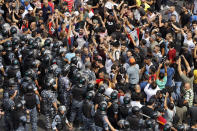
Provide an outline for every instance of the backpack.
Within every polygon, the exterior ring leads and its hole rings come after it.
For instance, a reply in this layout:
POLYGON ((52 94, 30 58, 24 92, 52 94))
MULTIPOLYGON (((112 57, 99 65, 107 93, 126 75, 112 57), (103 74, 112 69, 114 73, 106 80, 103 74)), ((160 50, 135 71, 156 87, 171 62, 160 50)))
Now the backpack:
POLYGON ((25 104, 27 109, 34 109, 32 108, 36 107, 36 94, 32 93, 29 93, 25 94, 24 98, 26 102, 26 104, 25 104))

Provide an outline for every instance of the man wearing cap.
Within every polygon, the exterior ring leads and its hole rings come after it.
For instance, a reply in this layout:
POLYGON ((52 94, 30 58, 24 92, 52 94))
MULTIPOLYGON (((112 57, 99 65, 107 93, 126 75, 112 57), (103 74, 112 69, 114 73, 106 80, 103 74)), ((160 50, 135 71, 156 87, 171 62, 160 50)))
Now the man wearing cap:
POLYGON ((129 60, 130 64, 130 66, 127 70, 127 72, 129 79, 130 87, 132 91, 137 83, 138 85, 139 79, 139 66, 140 65, 136 64, 136 62, 134 58, 130 58, 129 60))

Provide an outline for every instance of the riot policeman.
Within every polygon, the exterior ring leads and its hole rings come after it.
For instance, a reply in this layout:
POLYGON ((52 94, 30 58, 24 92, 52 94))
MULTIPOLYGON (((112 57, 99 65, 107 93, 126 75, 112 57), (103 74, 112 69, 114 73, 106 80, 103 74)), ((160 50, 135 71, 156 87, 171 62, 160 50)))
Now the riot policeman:
POLYGON ((18 101, 15 106, 13 111, 12 112, 12 120, 14 124, 13 127, 14 127, 14 131, 25 131, 26 129, 26 124, 27 120, 25 115, 23 103, 20 101, 18 101))
POLYGON ((12 115, 11 117, 12 112, 15 108, 15 104, 14 100, 17 94, 17 91, 15 90, 11 90, 10 89, 8 98, 3 99, 3 108, 5 112, 4 118, 6 126, 5 125, 6 131, 14 130, 13 129, 14 127, 13 126, 12 115))
POLYGON ((38 111, 40 112, 40 104, 39 97, 35 94, 33 85, 31 84, 30 83, 27 87, 27 91, 24 95, 25 104, 27 117, 30 121, 32 125, 32 131, 37 131, 37 108, 35 107, 38 107, 38 111))
POLYGON ((100 85, 95 96, 94 102, 95 104, 95 108, 96 110, 100 102, 105 101, 106 101, 106 97, 104 95, 106 85, 105 84, 101 84, 103 85, 100 85))
POLYGON ((124 104, 122 105, 120 105, 119 110, 120 114, 119 112, 119 117, 122 119, 126 119, 126 117, 132 113, 132 107, 130 103, 131 99, 129 96, 124 96, 123 100, 124 104))
POLYGON ((106 113, 107 109, 107 105, 108 106, 106 101, 101 101, 103 102, 99 103, 98 109, 96 113, 95 114, 94 118, 95 126, 96 131, 98 131, 109 130, 109 126, 112 131, 113 131, 117 130, 115 129, 114 128, 109 121, 107 115, 107 111, 106 113))
POLYGON ((62 106, 59 106, 57 115, 55 115, 55 116, 52 123, 52 130, 56 131, 67 130, 65 128, 65 124, 70 128, 72 128, 70 124, 67 119, 66 114, 67 114, 67 110, 65 106, 61 105, 62 106))
POLYGON ((93 118, 95 114, 94 106, 93 101, 92 101, 95 95, 94 91, 89 91, 88 93, 87 91, 86 98, 86 99, 83 103, 82 109, 83 119, 83 124, 84 126, 83 125, 84 128, 82 129, 86 131, 87 130, 95 131, 94 126, 93 118))
POLYGON ((119 107, 118 103, 118 99, 116 98, 118 98, 118 94, 117 91, 114 90, 111 94, 110 97, 112 98, 110 99, 111 105, 107 110, 107 114, 109 118, 109 120, 114 127, 117 127, 118 115, 118 107, 119 107))
POLYGON ((61 104, 65 105, 67 109, 69 108, 71 100, 71 83, 68 77, 67 76, 69 72, 70 68, 70 65, 65 65, 62 69, 62 74, 60 76, 58 80, 58 96, 61 104))
POLYGON ((17 59, 13 59, 12 63, 11 64, 13 65, 9 66, 8 67, 6 70, 7 77, 8 79, 11 78, 15 78, 19 84, 21 81, 21 75, 19 61, 17 59))
POLYGON ((144 121, 140 115, 139 116, 140 110, 140 108, 136 106, 135 105, 132 109, 132 115, 130 115, 126 118, 127 120, 130 124, 130 129, 133 130, 139 130, 144 128, 144 121))
POLYGON ((41 103, 41 107, 42 111, 41 112, 45 115, 45 119, 46 125, 45 125, 47 129, 50 129, 51 127, 50 118, 53 118, 55 113, 56 113, 58 109, 57 108, 57 98, 55 92, 53 90, 54 87, 56 86, 55 81, 53 78, 49 78, 45 86, 45 88, 41 93, 42 100, 41 103))
POLYGON ((122 119, 118 121, 118 126, 120 127, 120 131, 130 131, 131 129, 130 130, 130 125, 128 121, 126 120, 122 119))
POLYGON ((85 97, 86 93, 86 89, 83 84, 84 84, 84 81, 82 81, 78 83, 72 87, 72 99, 73 97, 72 101, 71 110, 70 122, 73 123, 77 114, 78 118, 79 116, 79 120, 82 120, 82 107, 83 101, 85 97))

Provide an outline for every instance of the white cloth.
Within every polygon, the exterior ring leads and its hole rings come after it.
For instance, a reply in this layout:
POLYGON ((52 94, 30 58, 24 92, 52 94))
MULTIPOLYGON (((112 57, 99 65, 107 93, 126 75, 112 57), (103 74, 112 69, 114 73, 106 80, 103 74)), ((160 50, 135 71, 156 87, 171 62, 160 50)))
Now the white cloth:
POLYGON ((129 103, 133 106, 132 107, 136 106, 140 108, 143 106, 139 101, 132 101, 129 103))
POLYGON ((106 88, 104 94, 105 95, 109 97, 110 97, 110 96, 113 91, 113 89, 111 88, 106 88))
POLYGON ((144 87, 144 92, 145 92, 147 96, 147 100, 148 102, 150 98, 154 95, 156 95, 157 91, 161 89, 157 86, 156 89, 152 89, 150 86, 149 88, 150 84, 147 84, 145 88, 144 87))

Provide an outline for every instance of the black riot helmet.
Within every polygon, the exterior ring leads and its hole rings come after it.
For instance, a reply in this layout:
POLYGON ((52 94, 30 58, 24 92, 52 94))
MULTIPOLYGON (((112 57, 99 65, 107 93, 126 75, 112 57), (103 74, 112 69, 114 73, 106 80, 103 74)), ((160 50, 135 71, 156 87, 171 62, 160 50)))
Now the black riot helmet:
POLYGON ((129 104, 131 100, 132 99, 128 96, 125 96, 123 99, 124 104, 129 104))
POLYGON ((12 65, 19 65, 19 61, 16 59, 15 59, 12 61, 12 65))
POLYGON ((45 83, 45 87, 46 85, 47 89, 51 89, 49 88, 54 87, 56 86, 56 82, 54 78, 52 77, 48 77, 47 79, 46 77, 45 83))
POLYGON ((98 92, 102 94, 105 92, 105 86, 104 85, 100 85, 98 89, 98 92))
POLYGON ((14 45, 14 46, 19 44, 20 40, 18 37, 13 37, 12 40, 12 45, 14 45))
POLYGON ((107 109, 107 102, 106 101, 102 101, 101 103, 100 101, 98 108, 102 111, 106 111, 107 109))
POLYGON ((53 44, 53 48, 59 48, 60 46, 59 42, 57 41, 56 40, 53 44))
POLYGON ((13 46, 12 45, 12 41, 8 40, 2 45, 6 48, 13 46))
POLYGON ((130 128, 130 124, 126 119, 124 122, 124 129, 129 129, 130 128))
POLYGON ((177 127, 177 130, 180 131, 184 131, 185 129, 184 125, 179 124, 177 127))
POLYGON ((20 102, 17 102, 15 106, 15 110, 17 110, 18 111, 23 109, 23 105, 22 102, 18 101, 20 102))
POLYGON ((58 67, 56 64, 51 65, 48 69, 49 74, 50 73, 54 73, 55 71, 58 67))
POLYGON ((37 49, 39 47, 38 42, 34 41, 32 44, 32 48, 35 49, 37 49))
POLYGON ((158 115, 158 113, 156 111, 152 113, 151 116, 152 119, 157 119, 158 115))
POLYGON ((150 119, 146 119, 148 120, 145 120, 145 124, 146 128, 152 128, 153 126, 153 124, 151 120, 150 119))
POLYGON ((38 42, 42 42, 42 41, 40 37, 36 37, 34 41, 40 43, 38 42))
POLYGON ((17 33, 17 28, 15 27, 11 27, 10 30, 10 34, 13 35, 17 33))
POLYGON ((31 78, 33 77, 33 70, 32 69, 28 69, 27 72, 26 70, 24 75, 31 78))
POLYGON ((15 83, 17 83, 15 79, 13 78, 12 78, 8 80, 8 86, 10 87, 14 87, 18 85, 15 83))
POLYGON ((34 41, 34 39, 33 38, 29 38, 28 43, 28 45, 32 45, 34 41))
POLYGON ((23 35, 20 37, 21 41, 27 42, 26 41, 28 40, 27 35, 23 34, 25 35, 23 35))
POLYGON ((71 59, 71 63, 75 65, 77 65, 78 61, 77 57, 72 57, 71 59))
POLYGON ((117 91, 113 91, 111 94, 111 99, 113 100, 117 99, 118 95, 117 91))
POLYGON ((91 91, 89 91, 88 93, 87 91, 86 98, 86 99, 91 100, 93 99, 94 95, 95 94, 91 91))
POLYGON ((140 109, 138 106, 134 106, 132 109, 132 113, 135 115, 139 114, 140 110, 140 109))
POLYGON ((32 85, 31 83, 27 85, 26 89, 27 93, 33 93, 34 91, 33 83, 32 85))
POLYGON ((46 39, 44 42, 44 46, 50 46, 51 42, 51 40, 50 39, 46 39))
POLYGON ((171 131, 171 126, 169 124, 165 124, 164 127, 163 131, 171 131))
POLYGON ((16 59, 15 58, 12 62, 12 65, 14 69, 19 69, 20 68, 19 65, 19 61, 16 59))
POLYGON ((67 65, 63 66, 62 70, 62 74, 63 76, 67 76, 70 70, 70 65, 69 64, 65 64, 67 65))
POLYGON ((75 82, 79 82, 81 77, 81 75, 78 71, 74 76, 75 82))
POLYGON ((1 32, 3 36, 3 37, 7 37, 8 35, 8 31, 5 29, 4 28, 1 32))
POLYGON ((86 83, 86 78, 82 76, 80 79, 79 83, 83 85, 87 84, 86 83))
POLYGON ((87 91, 89 91, 94 90, 95 86, 96 85, 92 83, 88 83, 87 87, 87 91))

